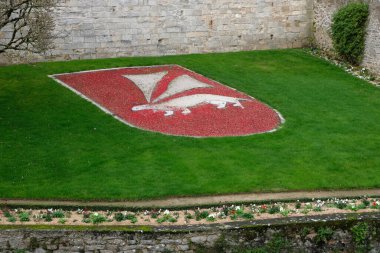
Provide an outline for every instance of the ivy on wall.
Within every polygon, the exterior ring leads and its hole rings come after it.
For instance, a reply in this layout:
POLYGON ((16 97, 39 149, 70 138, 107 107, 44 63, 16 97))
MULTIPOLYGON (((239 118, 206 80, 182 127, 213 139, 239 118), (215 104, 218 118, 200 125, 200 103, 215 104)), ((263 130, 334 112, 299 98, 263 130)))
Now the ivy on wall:
POLYGON ((357 2, 353 2, 348 4, 340 9, 334 14, 332 22, 332 37, 334 48, 341 57, 352 64, 358 65, 362 61, 365 45, 366 26, 369 14, 369 9, 368 4, 364 3, 357 2))

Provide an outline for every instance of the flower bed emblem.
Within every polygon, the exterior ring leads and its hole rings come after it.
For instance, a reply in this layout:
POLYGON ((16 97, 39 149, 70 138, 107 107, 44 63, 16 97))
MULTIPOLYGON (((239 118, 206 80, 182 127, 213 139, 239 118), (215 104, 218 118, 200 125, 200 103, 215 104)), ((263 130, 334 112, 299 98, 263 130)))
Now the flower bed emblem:
POLYGON ((177 65, 163 65, 165 66, 138 67, 90 71, 67 74, 53 75, 54 79, 125 123, 138 128, 171 135, 199 137, 214 137, 247 135, 275 131, 284 120, 277 111, 249 96, 177 65))

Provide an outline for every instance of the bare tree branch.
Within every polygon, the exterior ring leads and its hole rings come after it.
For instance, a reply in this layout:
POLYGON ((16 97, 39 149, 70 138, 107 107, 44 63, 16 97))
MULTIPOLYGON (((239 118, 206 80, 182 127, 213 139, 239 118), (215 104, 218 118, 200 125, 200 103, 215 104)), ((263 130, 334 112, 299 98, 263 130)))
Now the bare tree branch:
POLYGON ((8 50, 23 50, 35 53, 42 53, 53 48, 53 39, 54 21, 51 10, 55 5, 55 0, 0 0, 0 54, 8 50))

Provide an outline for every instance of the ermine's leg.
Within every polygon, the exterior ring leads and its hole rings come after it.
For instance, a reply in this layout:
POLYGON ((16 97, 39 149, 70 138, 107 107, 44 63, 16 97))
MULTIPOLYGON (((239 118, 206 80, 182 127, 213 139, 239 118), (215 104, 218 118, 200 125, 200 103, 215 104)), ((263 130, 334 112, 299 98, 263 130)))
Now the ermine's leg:
POLYGON ((239 107, 244 108, 240 102, 238 101, 234 103, 233 106, 235 107, 239 107))
POLYGON ((182 114, 186 115, 191 113, 191 112, 187 107, 186 109, 182 111, 182 114))
POLYGON ((174 115, 174 111, 165 111, 164 117, 165 116, 170 116, 174 115))
POLYGON ((218 109, 222 109, 225 108, 227 103, 225 102, 219 102, 217 103, 216 104, 218 109))

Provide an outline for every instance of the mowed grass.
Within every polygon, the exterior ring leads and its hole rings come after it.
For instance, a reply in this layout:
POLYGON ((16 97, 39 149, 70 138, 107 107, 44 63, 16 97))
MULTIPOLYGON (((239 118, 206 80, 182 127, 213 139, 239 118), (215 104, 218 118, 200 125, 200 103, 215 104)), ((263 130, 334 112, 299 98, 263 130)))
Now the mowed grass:
POLYGON ((314 57, 301 50, 276 50, 217 54, 74 61, 0 67, 0 198, 106 200, 133 200, 174 196, 220 194, 247 192, 366 188, 380 187, 380 89, 352 76, 323 60, 314 57), (169 136, 135 129, 123 124, 48 77, 53 74, 105 68, 161 64, 178 64, 246 93, 268 104, 282 113, 287 121, 278 132, 245 137, 211 138, 201 139, 169 136))

